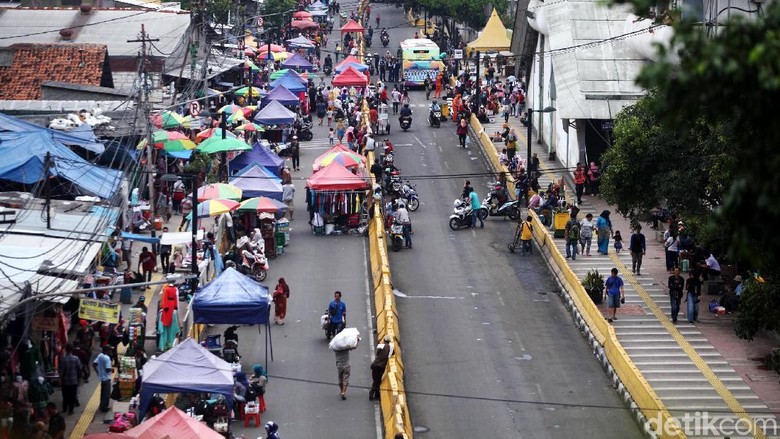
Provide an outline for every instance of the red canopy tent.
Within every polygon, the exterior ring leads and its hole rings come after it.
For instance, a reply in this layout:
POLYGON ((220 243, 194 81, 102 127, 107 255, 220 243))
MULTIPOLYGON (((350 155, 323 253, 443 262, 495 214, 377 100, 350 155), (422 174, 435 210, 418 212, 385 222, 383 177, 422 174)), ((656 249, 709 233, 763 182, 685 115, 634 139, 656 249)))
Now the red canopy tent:
POLYGON ((222 435, 211 429, 204 423, 198 421, 194 418, 189 416, 174 406, 151 418, 137 426, 123 433, 105 433, 89 435, 85 436, 85 439, 158 439, 162 438, 223 439, 222 435))
POLYGON ((310 19, 312 18, 312 14, 306 11, 298 11, 292 14, 295 19, 310 19))
POLYGON ((332 81, 332 85, 341 87, 342 86, 368 86, 369 80, 367 76, 359 72, 353 67, 349 66, 341 73, 336 76, 332 81))
POLYGON ((359 190, 368 188, 365 180, 352 173, 343 166, 334 162, 313 174, 311 178, 307 179, 306 187, 317 190, 359 190))
POLYGON ((360 64, 364 64, 358 60, 358 58, 353 55, 349 55, 344 59, 340 62, 334 66, 334 71, 336 70, 340 70, 341 67, 347 65, 351 63, 360 64))
POLYGON ((364 28, 354 20, 349 20, 341 29, 341 33, 358 32, 363 32, 364 28))

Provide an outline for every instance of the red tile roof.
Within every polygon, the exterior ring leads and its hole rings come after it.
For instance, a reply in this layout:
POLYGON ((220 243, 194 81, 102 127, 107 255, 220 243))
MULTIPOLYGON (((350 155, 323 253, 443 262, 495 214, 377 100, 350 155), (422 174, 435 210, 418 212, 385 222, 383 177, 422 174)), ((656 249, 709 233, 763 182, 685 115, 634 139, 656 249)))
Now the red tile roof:
POLYGON ((41 82, 56 81, 85 85, 100 86, 106 64, 107 50, 105 45, 87 44, 17 44, 0 49, 5 54, 0 59, 0 100, 37 100, 41 98, 41 82))

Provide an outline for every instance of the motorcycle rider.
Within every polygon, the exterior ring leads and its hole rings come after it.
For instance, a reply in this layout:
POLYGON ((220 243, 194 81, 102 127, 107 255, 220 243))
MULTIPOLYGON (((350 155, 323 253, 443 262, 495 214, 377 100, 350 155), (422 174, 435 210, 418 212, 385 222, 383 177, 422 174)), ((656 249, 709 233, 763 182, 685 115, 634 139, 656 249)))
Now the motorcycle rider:
POLYGON ((333 61, 330 54, 329 54, 325 57, 324 62, 324 66, 323 70, 326 71, 332 71, 333 67, 333 61))
POLYGON ((398 200, 398 207, 395 212, 395 221, 403 226, 403 234, 406 248, 412 248, 411 231, 411 222, 409 214, 404 200, 398 200))
POLYGON ((493 200, 497 200, 498 204, 494 207, 499 207, 508 201, 509 197, 507 189, 503 185, 497 184, 494 189, 491 193, 491 205, 493 200))
MULTIPOLYGON (((429 118, 432 126, 434 123, 434 118, 436 118, 435 113, 438 112, 441 114, 441 107, 438 103, 436 99, 435 98, 429 106, 429 118)), ((439 122, 441 121, 436 121, 439 122)))
POLYGON ((407 102, 400 111, 399 123, 403 121, 404 118, 408 117, 411 123, 411 121, 412 111, 407 102))

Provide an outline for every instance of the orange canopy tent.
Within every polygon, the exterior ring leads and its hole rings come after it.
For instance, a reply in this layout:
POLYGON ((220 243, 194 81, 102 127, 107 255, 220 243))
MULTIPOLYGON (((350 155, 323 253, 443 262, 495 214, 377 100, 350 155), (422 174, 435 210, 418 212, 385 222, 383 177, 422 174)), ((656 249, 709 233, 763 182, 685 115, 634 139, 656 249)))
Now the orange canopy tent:
POLYGON ((198 421, 194 418, 189 416, 179 409, 175 407, 171 407, 158 415, 148 419, 137 426, 123 433, 104 433, 88 435, 83 439, 158 439, 162 438, 179 439, 223 439, 222 435, 211 429, 204 423, 198 421))

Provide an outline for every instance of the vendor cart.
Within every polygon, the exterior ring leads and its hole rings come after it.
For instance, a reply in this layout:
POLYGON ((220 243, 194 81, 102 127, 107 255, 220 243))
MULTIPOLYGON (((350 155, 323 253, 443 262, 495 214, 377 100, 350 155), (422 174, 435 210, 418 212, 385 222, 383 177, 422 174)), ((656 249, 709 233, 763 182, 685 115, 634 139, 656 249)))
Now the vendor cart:
POLYGON ((383 103, 379 107, 377 125, 375 129, 376 133, 385 135, 389 134, 390 130, 389 116, 388 109, 388 105, 383 103))
POLYGON ((564 210, 557 210, 554 214, 554 238, 561 238, 565 237, 565 229, 570 217, 569 211, 564 210))

